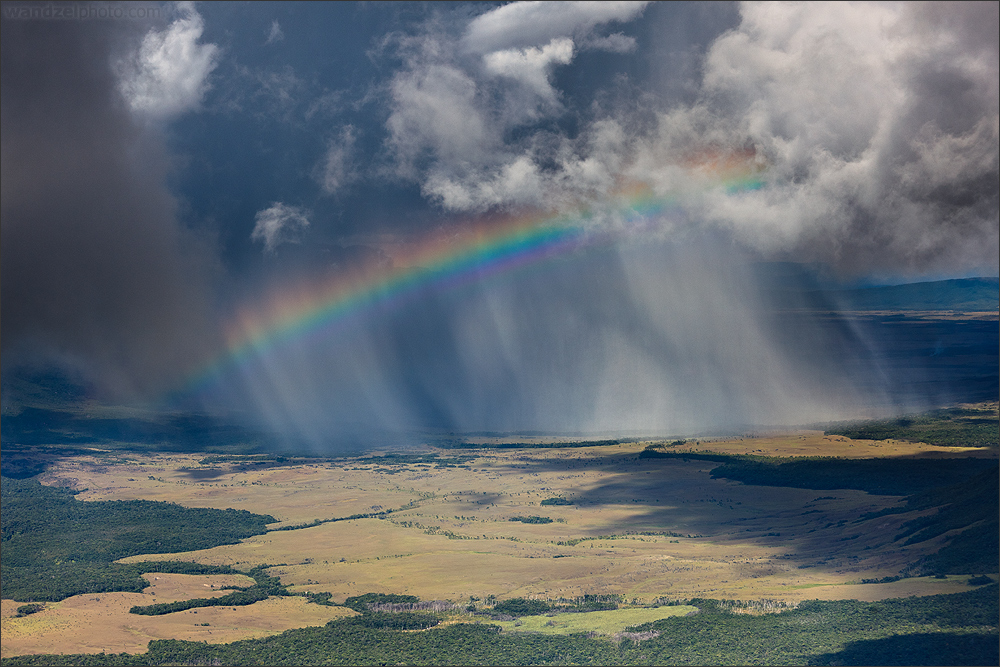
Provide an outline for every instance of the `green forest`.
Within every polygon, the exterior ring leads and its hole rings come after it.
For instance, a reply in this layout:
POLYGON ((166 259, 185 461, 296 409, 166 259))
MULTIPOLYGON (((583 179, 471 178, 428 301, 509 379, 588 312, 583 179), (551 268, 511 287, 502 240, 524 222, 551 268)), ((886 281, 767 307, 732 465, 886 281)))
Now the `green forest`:
POLYGON ((618 640, 580 635, 565 636, 500 632, 498 625, 462 623, 436 627, 440 618, 428 613, 365 613, 357 617, 333 621, 324 626, 290 630, 275 636, 220 645, 172 640, 151 641, 145 654, 110 654, 24 656, 2 660, 1 665, 173 665, 196 664, 253 665, 368 665, 391 664, 461 665, 594 664, 599 665, 704 664, 733 665, 986 665, 998 663, 998 586, 994 584, 964 593, 869 602, 847 601, 811 601, 785 612, 755 616, 731 613, 712 600, 691 600, 701 613, 684 617, 673 617, 629 629, 636 632, 652 631, 647 641, 618 640))
MULTIPOLYGON (((185 508, 175 504, 142 500, 86 502, 77 500, 73 491, 42 485, 34 480, 20 480, 3 477, 0 486, 2 508, 2 566, 0 570, 0 587, 3 597, 26 601, 57 601, 76 594, 116 591, 140 591, 149 584, 139 576, 150 566, 117 564, 114 560, 138 554, 173 553, 238 543, 241 539, 266 532, 266 524, 276 521, 273 517, 232 509, 185 508)), ((188 563, 174 567, 203 567, 188 563)), ((166 571, 158 562, 157 571, 166 571)))
POLYGON ((774 458, 765 460, 734 457, 711 471, 713 477, 730 479, 752 485, 781 486, 820 490, 855 489, 878 495, 907 495, 926 492, 939 487, 959 484, 980 474, 997 468, 997 460, 969 458, 939 459, 878 458, 868 459, 805 458, 785 459, 774 458))
POLYGON ((1000 436, 1000 423, 996 409, 987 410, 965 407, 953 407, 892 419, 851 423, 826 430, 827 435, 841 435, 855 439, 866 439, 877 440, 896 439, 945 446, 968 447, 997 447, 1000 436))

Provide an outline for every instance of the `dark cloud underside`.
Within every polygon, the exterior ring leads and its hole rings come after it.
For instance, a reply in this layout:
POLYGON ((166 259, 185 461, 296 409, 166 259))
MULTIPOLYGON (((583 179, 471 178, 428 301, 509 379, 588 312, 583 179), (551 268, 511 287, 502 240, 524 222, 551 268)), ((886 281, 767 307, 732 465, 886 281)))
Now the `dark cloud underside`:
POLYGON ((192 362, 208 339, 208 269, 213 264, 204 245, 179 226, 175 217, 176 203, 164 185, 168 161, 157 134, 134 123, 120 95, 110 64, 116 49, 138 38, 130 23, 6 21, 2 25, 2 306, 4 366, 44 354, 97 374, 111 386, 123 390, 153 386, 192 362))

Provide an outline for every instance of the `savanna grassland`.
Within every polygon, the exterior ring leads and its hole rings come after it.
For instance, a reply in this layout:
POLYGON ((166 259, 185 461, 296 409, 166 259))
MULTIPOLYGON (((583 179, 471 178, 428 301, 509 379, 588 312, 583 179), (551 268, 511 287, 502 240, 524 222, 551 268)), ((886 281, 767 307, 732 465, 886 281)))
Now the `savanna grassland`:
POLYGON ((2 616, 5 655, 59 653, 144 652, 152 639, 176 639, 222 643, 271 635, 288 629, 323 624, 331 620, 356 615, 346 608, 314 605, 299 597, 273 597, 250 606, 212 607, 159 616, 143 616, 130 613, 131 607, 149 603, 151 598, 161 602, 223 596, 227 593, 221 586, 245 584, 240 575, 189 575, 152 572, 145 575, 152 584, 140 593, 116 592, 73 596, 62 601, 45 603, 43 611, 18 617, 17 609, 22 603, 4 600, 2 616))
MULTIPOLYGON (((52 459, 38 479, 47 487, 72 490, 72 499, 56 499, 71 510, 78 503, 161 511, 177 506, 230 512, 205 515, 204 521, 245 521, 249 536, 217 540, 212 546, 191 550, 163 545, 149 552, 133 551, 111 566, 146 584, 49 601, 31 614, 18 613, 29 600, 3 601, 3 657, 38 654, 144 653, 150 640, 172 639, 223 644, 303 628, 352 622, 370 631, 378 613, 350 602, 373 592, 411 601, 406 614, 429 614, 417 601, 438 600, 433 623, 416 620, 414 628, 500 622, 503 634, 530 637, 527 630, 567 638, 578 632, 609 637, 640 627, 653 634, 624 635, 632 642, 660 636, 666 623, 683 623, 712 599, 714 614, 755 618, 766 612, 791 613, 810 600, 878 600, 970 592, 997 579, 995 560, 941 559, 957 536, 991 530, 992 515, 940 527, 930 519, 949 516, 933 494, 942 484, 995 485, 997 448, 936 445, 899 439, 867 440, 814 430, 694 441, 579 442, 538 438, 441 439, 421 449, 330 458, 82 450, 52 459), (577 615, 500 614, 503 600, 544 601, 549 612, 572 608, 577 615), (262 594, 223 605, 204 601, 238 589, 262 594), (200 574, 179 573, 184 562, 198 564, 200 574), (153 607, 185 600, 204 606, 153 607), (174 565, 160 573, 157 562, 174 565)), ((965 408, 995 416, 996 403, 965 408)), ((996 620, 975 626, 995 634, 996 620)), ((831 656, 845 647, 829 644, 831 656)))

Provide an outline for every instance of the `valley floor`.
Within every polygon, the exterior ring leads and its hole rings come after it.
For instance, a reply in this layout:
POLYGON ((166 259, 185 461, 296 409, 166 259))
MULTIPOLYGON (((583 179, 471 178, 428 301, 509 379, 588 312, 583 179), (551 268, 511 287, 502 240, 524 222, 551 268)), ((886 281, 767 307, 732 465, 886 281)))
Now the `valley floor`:
MULTIPOLYGON (((294 592, 331 593, 334 602, 373 591, 481 606, 486 599, 529 598, 556 600, 588 595, 616 595, 635 605, 700 598, 777 601, 791 607, 805 600, 878 599, 969 591, 968 576, 920 576, 879 583, 860 583, 897 575, 906 565, 937 550, 949 534, 907 546, 895 537, 919 512, 894 513, 867 520, 865 515, 900 506, 904 498, 843 489, 825 490, 749 485, 709 476, 718 463, 694 458, 639 458, 648 442, 553 448, 499 449, 475 447, 334 459, 262 460, 254 457, 123 453, 84 455, 64 459, 41 476, 42 483, 84 490, 76 498, 87 501, 144 499, 176 502, 186 507, 235 508, 276 517, 268 532, 229 545, 185 553, 133 556, 125 561, 186 560, 246 569, 263 564, 294 592)), ((209 596, 227 575, 149 575, 152 587, 142 592, 75 596, 27 616, 14 616, 22 602, 3 600, 3 657, 35 653, 142 652, 150 639, 173 638, 222 643, 325 622, 354 613, 344 608, 307 604, 305 598, 274 598, 245 607, 213 607, 158 616, 137 616, 126 611, 132 605, 209 596)), ((805 431, 684 444, 675 453, 707 451, 767 456, 916 457, 996 454, 996 449, 967 451, 894 441, 863 441, 805 431)))

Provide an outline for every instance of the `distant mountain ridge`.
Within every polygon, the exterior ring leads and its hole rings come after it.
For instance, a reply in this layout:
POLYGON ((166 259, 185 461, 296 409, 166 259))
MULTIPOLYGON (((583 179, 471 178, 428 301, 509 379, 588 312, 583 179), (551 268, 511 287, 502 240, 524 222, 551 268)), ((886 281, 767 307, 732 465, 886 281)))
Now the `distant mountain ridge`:
POLYGON ((921 310, 998 311, 1000 307, 1000 277, 977 277, 867 288, 840 290, 822 290, 810 292, 813 301, 828 301, 844 310, 921 310))

